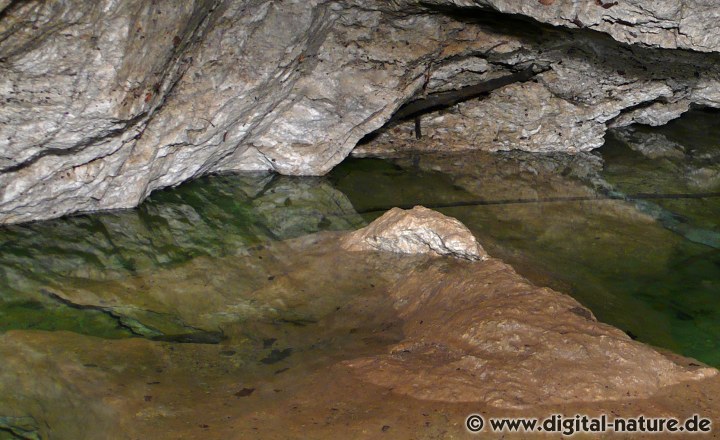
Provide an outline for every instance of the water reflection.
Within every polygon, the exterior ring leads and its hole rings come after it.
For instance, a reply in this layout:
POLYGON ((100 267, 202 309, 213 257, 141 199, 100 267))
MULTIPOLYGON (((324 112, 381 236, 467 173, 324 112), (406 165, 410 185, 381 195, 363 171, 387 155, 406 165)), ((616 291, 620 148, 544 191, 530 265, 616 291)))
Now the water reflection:
POLYGON ((390 207, 423 204, 463 220, 492 255, 506 260, 533 281, 569 293, 593 310, 596 316, 642 340, 720 366, 720 255, 717 238, 720 231, 720 147, 720 128, 708 130, 711 113, 695 112, 661 129, 618 130, 598 153, 537 155, 516 152, 451 155, 420 155, 390 160, 347 160, 325 178, 292 178, 263 175, 215 175, 155 194, 137 209, 0 228, 0 359, 0 433, 27 439, 51 433, 73 439, 120 429, 127 433, 142 419, 144 432, 167 432, 169 424, 186 433, 185 413, 164 403, 198 399, 213 407, 205 413, 214 414, 218 400, 242 413, 262 407, 277 411, 277 399, 300 377, 342 359, 380 350, 403 337, 386 289, 421 260, 390 255, 370 258, 333 249, 337 235, 313 232, 357 229, 390 207), (263 397, 244 407, 238 401, 263 393, 263 397), (76 421, 94 419, 90 426, 76 421))
POLYGON ((506 260, 536 282, 569 293, 592 309, 600 319, 615 325, 646 342, 720 365, 720 305, 716 300, 720 287, 720 196, 718 130, 703 133, 716 113, 693 112, 662 130, 643 128, 625 129, 609 136, 606 145, 598 152, 573 155, 554 154, 541 156, 519 152, 492 154, 477 152, 456 156, 420 155, 383 161, 369 159, 345 162, 331 174, 334 183, 369 221, 381 214, 383 206, 422 204, 433 207, 464 222, 492 254, 506 260))
POLYGON ((720 190, 720 149, 716 148, 719 130, 710 124, 716 113, 694 112, 660 129, 635 128, 616 131, 599 152, 578 154, 470 153, 455 156, 425 155, 385 160, 348 160, 325 178, 292 178, 263 175, 215 175, 156 194, 137 209, 0 228, 0 331, 15 329, 68 330, 109 338, 140 336, 158 340, 217 341, 220 324, 247 318, 258 304, 233 305, 237 313, 217 310, 230 306, 224 298, 249 293, 282 270, 282 250, 267 254, 264 261, 257 258, 272 243, 319 231, 356 229, 389 207, 421 204, 438 209, 467 223, 491 253, 510 262, 535 281, 572 294, 604 320, 645 341, 720 365, 720 309, 714 298, 720 290, 720 199, 714 195, 720 190), (210 277, 228 256, 238 257, 225 270, 237 274, 236 278, 210 277), (184 294, 163 294, 160 286, 177 283, 182 280, 184 294), (211 291, 210 307, 191 299, 199 291, 211 291), (228 283, 238 287, 233 294, 226 290, 228 283), (660 194, 691 197, 653 197, 660 194))
MULTIPOLYGON (((137 334, 158 337, 162 335, 140 322, 158 321, 147 313, 138 321, 139 312, 130 313, 119 309, 57 300, 57 292, 73 285, 76 290, 95 281, 122 280, 178 265, 200 257, 220 258, 224 256, 247 254, 249 250, 265 243, 292 238, 324 230, 344 230, 359 228, 364 223, 343 194, 331 187, 326 180, 315 178, 290 178, 259 174, 255 175, 222 175, 210 176, 174 189, 157 192, 137 209, 106 213, 74 216, 57 220, 0 227, 0 331, 16 328, 51 330, 71 330, 104 337, 122 337, 137 334)), ((172 326, 179 331, 182 325, 172 326)))

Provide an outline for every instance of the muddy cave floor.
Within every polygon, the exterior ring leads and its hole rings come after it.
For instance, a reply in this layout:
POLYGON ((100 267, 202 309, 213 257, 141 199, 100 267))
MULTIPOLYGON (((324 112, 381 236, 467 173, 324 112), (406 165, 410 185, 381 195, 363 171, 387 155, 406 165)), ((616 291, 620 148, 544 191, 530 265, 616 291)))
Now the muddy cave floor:
MULTIPOLYGON (((718 251, 720 170, 714 132, 707 128, 715 113, 695 112, 658 130, 639 129, 611 137, 600 152, 573 156, 512 153, 410 156, 393 160, 349 160, 324 178, 218 175, 155 194, 138 209, 5 227, 0 230, 0 359, 0 437, 102 438, 113 432, 116 438, 335 438, 340 431, 349 437, 450 438, 467 436, 463 423, 468 413, 503 416, 546 416, 553 413, 688 416, 695 413, 718 420, 718 376, 664 387, 652 396, 618 401, 533 405, 524 409, 496 409, 482 402, 453 403, 419 399, 364 381, 345 361, 382 354, 403 339, 407 330, 388 293, 403 273, 430 263, 422 259, 348 255, 332 247, 335 231, 358 229, 392 206, 427 205, 464 222, 492 256, 506 261, 531 282, 569 294, 599 318, 641 341, 716 366, 720 365, 720 255, 718 251), (706 197, 646 198, 645 194, 694 194, 706 197)), ((684 366, 696 362, 668 354, 684 366)))
MULTIPOLYGON (((439 265, 445 274, 463 263, 372 254, 340 254, 334 244, 337 234, 322 234, 268 246, 241 257, 210 258, 201 256, 177 267, 127 279, 101 282, 86 292, 102 291, 103 299, 75 298, 78 302, 107 304, 132 303, 165 311, 182 303, 173 313, 201 328, 213 323, 223 329, 223 339, 217 343, 187 343, 155 341, 142 337, 106 339, 64 331, 11 330, 0 336, 4 367, 0 376, 3 423, 51 438, 336 438, 339 431, 349 438, 453 438, 465 437, 464 419, 470 412, 491 416, 544 417, 555 413, 623 416, 688 417, 696 413, 715 419, 720 412, 716 397, 720 387, 718 376, 678 383, 645 397, 616 401, 582 402, 582 394, 576 402, 532 405, 522 409, 494 408, 482 402, 436 401, 411 397, 405 392, 369 383, 351 363, 356 359, 382 355, 406 336, 404 324, 393 307, 388 289, 406 272, 415 271, 414 278, 422 282, 424 274, 439 265), (250 292, 243 287, 251 276, 241 270, 261 258, 272 276, 250 280, 256 288, 250 292), (145 290, 145 299, 122 300, 134 286, 145 290), (236 291, 246 290, 240 303, 236 291)), ((513 286, 489 271, 482 279, 508 290, 513 286)), ((669 354, 680 365, 696 368, 694 361, 669 354)), ((494 387, 487 383, 487 389, 478 389, 478 401, 494 387)), ((436 391, 440 393, 453 392, 439 381, 436 391)), ((459 269, 464 276, 469 275, 467 264, 459 269)))

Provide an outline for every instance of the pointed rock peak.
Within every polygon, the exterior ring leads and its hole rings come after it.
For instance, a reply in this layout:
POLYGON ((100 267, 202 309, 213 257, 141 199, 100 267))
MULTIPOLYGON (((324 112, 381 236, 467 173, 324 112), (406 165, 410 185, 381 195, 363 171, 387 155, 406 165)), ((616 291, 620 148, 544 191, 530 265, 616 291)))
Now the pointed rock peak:
POLYGON ((399 208, 393 208, 366 227, 351 233, 342 240, 342 247, 347 250, 354 251, 382 251, 406 254, 431 254, 441 256, 452 256, 458 258, 470 260, 484 260, 489 257, 469 229, 456 219, 447 216, 422 206, 417 206, 407 211, 399 208))

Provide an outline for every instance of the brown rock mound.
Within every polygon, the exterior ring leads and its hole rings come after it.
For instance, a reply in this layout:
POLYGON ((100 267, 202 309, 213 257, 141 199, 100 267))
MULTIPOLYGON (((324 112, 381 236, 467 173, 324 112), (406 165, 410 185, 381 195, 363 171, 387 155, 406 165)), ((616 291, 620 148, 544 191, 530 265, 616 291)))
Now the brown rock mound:
MULTIPOLYGON (((377 385, 391 387, 394 392, 428 400, 455 402, 481 402, 501 408, 521 408, 535 405, 618 400, 648 397, 661 388, 687 380, 700 379, 716 375, 717 369, 682 366, 648 346, 632 340, 623 331, 597 321, 590 311, 568 296, 549 289, 534 286, 501 261, 493 259, 483 262, 449 260, 436 260, 430 267, 418 267, 397 283, 392 292, 396 308, 405 322, 403 329, 406 339, 390 348, 389 354, 363 358, 345 362, 365 380, 377 385)), ((383 237, 382 230, 388 219, 384 217, 365 229, 383 237)))

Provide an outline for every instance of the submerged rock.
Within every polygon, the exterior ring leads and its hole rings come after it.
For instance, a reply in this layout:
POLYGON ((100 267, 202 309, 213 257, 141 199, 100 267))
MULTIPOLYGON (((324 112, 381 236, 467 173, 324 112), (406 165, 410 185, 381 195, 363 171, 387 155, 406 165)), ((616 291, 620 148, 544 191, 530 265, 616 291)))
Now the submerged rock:
POLYGON ((410 272, 392 291, 396 309, 405 321, 403 332, 406 339, 390 348, 387 354, 367 357, 345 362, 365 380, 420 399, 453 402, 479 402, 501 408, 520 408, 538 405, 647 398, 662 388, 684 381, 714 377, 718 371, 687 362, 681 365, 643 344, 633 340, 620 330, 597 321, 590 311, 568 296, 549 289, 536 287, 521 277, 509 266, 495 258, 480 264, 448 260, 446 265, 410 272))
POLYGON ((410 210, 403 210, 399 208, 393 208, 368 226, 350 234, 342 240, 342 247, 351 251, 367 251, 371 250, 391 252, 403 254, 424 254, 447 255, 469 260, 483 260, 489 257, 478 243, 473 235, 462 223, 457 220, 421 206, 417 206, 410 210))
POLYGON ((508 417, 508 407, 524 407, 522 417, 599 412, 625 417, 642 415, 684 417, 696 413, 715 419, 720 411, 716 397, 720 384, 716 371, 677 357, 674 361, 624 335, 622 331, 597 322, 592 313, 565 295, 531 285, 496 258, 481 263, 419 255, 398 255, 387 252, 348 252, 340 247, 344 233, 332 232, 286 241, 244 256, 200 257, 176 267, 118 282, 74 283, 71 279, 62 294, 79 304, 96 305, 122 313, 143 309, 162 316, 178 316, 189 325, 220 330, 226 338, 216 344, 188 336, 110 340, 70 332, 14 330, 0 334, 0 427, 40 438, 106 438, 111 431, 118 438, 337 438, 339 430, 351 437, 367 437, 389 425, 395 438, 458 436, 467 435, 462 422, 470 411, 508 417), (612 401, 635 398, 631 404, 612 401))
POLYGON ((42 437, 38 433, 39 430, 37 426, 37 422, 31 417, 4 417, 0 416, 0 432, 6 432, 10 434, 13 439, 34 440, 42 440, 42 437))
MULTIPOLYGON (((181 279, 191 265, 200 263, 205 256, 214 261, 230 255, 247 255, 276 241, 289 239, 320 231, 356 229, 366 224, 345 196, 322 178, 295 178, 255 174, 242 176, 214 175, 170 191, 158 192, 136 209, 0 228, 0 332, 10 328, 69 329, 97 336, 124 335, 128 332, 150 337, 182 336, 185 340, 216 339, 211 333, 216 328, 203 322, 195 329, 176 314, 173 305, 168 309, 147 306, 133 301, 156 294, 163 296, 169 295, 176 278, 163 279, 159 293, 142 288, 132 297, 115 302, 106 296, 99 302, 92 301, 97 295, 93 290, 112 296, 114 282, 124 284, 137 277, 157 276, 177 266, 182 267, 176 279, 181 279), (76 284, 78 289, 67 288, 76 284)), ((236 283, 244 285, 258 275, 257 270, 252 276, 242 277, 236 283)), ((203 278, 207 267, 197 271, 203 278)), ((235 268, 229 273, 242 273, 235 268)))

